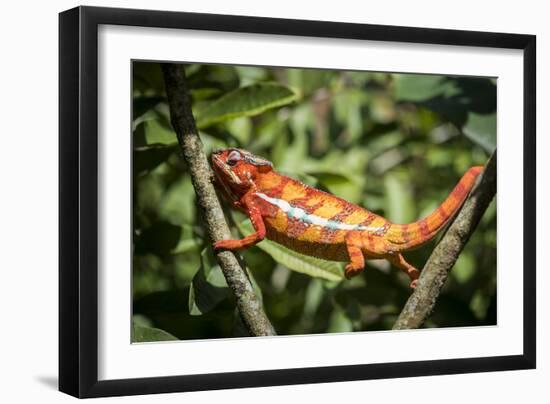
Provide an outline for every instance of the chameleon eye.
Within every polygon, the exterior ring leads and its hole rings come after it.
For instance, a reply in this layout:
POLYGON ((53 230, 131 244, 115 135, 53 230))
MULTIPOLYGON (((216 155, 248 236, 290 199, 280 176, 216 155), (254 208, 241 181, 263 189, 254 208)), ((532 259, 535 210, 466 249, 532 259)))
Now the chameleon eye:
POLYGON ((226 162, 228 165, 233 166, 239 161, 242 159, 241 154, 237 151, 232 151, 229 155, 226 162))

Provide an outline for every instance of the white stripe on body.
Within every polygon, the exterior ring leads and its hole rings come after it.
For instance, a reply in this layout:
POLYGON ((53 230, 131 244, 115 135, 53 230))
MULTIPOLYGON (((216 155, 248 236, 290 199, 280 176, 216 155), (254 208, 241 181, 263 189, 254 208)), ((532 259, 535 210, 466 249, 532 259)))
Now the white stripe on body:
POLYGON ((289 217, 300 221, 304 223, 318 226, 332 230, 345 230, 368 231, 376 232, 382 230, 384 227, 370 227, 357 224, 349 224, 327 219, 319 216, 307 213, 304 209, 290 205, 287 201, 277 198, 273 198, 261 193, 256 193, 257 196, 282 210, 289 217))

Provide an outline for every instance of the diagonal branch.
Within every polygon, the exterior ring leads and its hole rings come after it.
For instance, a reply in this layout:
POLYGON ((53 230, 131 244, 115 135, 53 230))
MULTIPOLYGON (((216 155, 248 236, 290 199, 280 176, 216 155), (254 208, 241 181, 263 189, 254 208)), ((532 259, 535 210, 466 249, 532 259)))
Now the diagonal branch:
POLYGON ((421 327, 432 311, 450 271, 454 265, 464 247, 496 193, 496 150, 489 160, 482 174, 454 220, 430 256, 421 274, 417 287, 406 303, 392 329, 413 329, 421 327))
MULTIPOLYGON (((200 140, 191 108, 189 92, 184 70, 182 65, 170 64, 161 64, 170 111, 171 122, 176 134, 185 159, 190 169, 192 181, 205 222, 210 239, 214 241, 230 238, 230 232, 224 217, 221 206, 211 181, 212 173, 200 140)), ((235 295, 240 316, 251 335, 258 336, 275 335, 275 330, 268 319, 245 271, 240 265, 234 253, 227 251, 216 252, 216 258, 222 270, 228 285, 235 295)))

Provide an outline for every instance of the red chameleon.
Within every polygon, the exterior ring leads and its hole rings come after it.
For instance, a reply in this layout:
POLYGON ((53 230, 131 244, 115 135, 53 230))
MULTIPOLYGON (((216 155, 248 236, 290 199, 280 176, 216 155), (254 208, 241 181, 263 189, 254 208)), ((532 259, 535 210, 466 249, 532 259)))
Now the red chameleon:
POLYGON ((248 215, 255 229, 254 233, 239 240, 219 240, 214 245, 215 249, 239 250, 254 245, 266 237, 300 253, 328 260, 347 261, 344 274, 348 279, 364 271, 365 259, 386 259, 409 276, 411 280, 410 288, 416 288, 419 271, 404 259, 402 252, 416 248, 433 238, 459 209, 473 186, 477 177, 484 168, 480 166, 472 167, 465 173, 447 199, 430 216, 410 224, 395 224, 380 216, 335 196, 316 189, 275 171, 271 162, 241 149, 231 148, 212 153, 212 163, 216 179, 216 185, 228 201, 248 215))

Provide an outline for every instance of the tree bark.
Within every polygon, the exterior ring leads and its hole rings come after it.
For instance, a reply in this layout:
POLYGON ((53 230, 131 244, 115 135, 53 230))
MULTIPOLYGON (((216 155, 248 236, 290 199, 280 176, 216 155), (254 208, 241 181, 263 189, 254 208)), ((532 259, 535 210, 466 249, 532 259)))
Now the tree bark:
MULTIPOLYGON (((169 64, 161 64, 170 111, 171 122, 177 136, 184 158, 188 165, 192 181, 202 213, 207 231, 212 242, 232 238, 219 201, 212 183, 212 173, 197 130, 191 107, 189 91, 183 65, 169 64)), ((256 336, 275 335, 275 330, 267 317, 246 273, 239 263, 234 253, 229 251, 221 251, 216 253, 216 257, 229 287, 235 295, 238 309, 241 319, 251 335, 256 336)))
POLYGON ((421 327, 433 310, 442 289, 450 271, 454 265, 464 247, 496 193, 496 150, 491 157, 468 197, 452 223, 430 256, 421 274, 417 287, 408 300, 394 325, 392 329, 413 329, 421 327))

